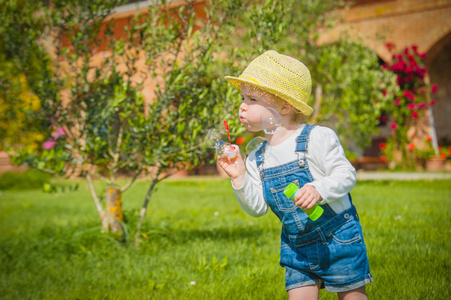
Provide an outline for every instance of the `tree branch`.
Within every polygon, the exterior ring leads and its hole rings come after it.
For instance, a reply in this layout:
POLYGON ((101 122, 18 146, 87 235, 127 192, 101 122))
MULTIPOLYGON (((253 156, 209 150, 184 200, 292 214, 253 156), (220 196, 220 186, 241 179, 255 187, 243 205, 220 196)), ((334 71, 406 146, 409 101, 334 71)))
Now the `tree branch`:
POLYGON ((133 177, 125 186, 121 188, 121 191, 124 192, 131 187, 136 180, 140 173, 141 173, 142 169, 141 167, 137 172, 136 171, 133 177))
POLYGON ((107 226, 108 226, 106 222, 106 218, 104 218, 105 214, 99 199, 95 191, 95 188, 90 174, 88 170, 86 173, 86 179, 88 183, 89 188, 98 213, 100 218, 102 222, 102 228, 103 230, 107 230, 107 226))

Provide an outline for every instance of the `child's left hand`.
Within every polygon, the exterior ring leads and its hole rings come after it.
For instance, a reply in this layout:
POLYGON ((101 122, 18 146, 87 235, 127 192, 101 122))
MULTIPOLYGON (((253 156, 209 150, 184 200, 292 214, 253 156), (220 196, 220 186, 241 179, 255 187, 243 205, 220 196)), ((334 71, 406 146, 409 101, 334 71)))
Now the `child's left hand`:
POLYGON ((294 198, 295 202, 295 205, 299 206, 302 209, 309 209, 313 208, 315 204, 323 200, 322 196, 319 193, 314 186, 310 185, 304 185, 299 191, 294 198))

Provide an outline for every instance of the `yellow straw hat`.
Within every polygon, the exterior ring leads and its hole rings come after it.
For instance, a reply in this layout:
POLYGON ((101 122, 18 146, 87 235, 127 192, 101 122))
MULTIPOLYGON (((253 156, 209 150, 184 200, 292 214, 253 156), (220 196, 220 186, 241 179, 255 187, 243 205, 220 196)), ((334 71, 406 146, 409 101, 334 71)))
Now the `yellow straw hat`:
POLYGON ((257 87, 281 98, 297 109, 303 114, 307 116, 311 115, 313 110, 307 103, 311 94, 312 81, 310 73, 307 67, 301 62, 289 56, 283 55, 273 50, 269 50, 260 55, 252 61, 239 77, 227 76, 225 78, 231 85, 238 89, 241 89, 241 83, 246 83, 257 87))

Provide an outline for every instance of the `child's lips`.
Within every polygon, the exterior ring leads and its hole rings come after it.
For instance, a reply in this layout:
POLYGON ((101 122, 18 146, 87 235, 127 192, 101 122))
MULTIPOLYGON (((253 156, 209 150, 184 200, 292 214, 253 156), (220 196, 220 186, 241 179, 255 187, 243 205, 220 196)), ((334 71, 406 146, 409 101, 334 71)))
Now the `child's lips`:
POLYGON ((244 122, 245 118, 242 116, 239 117, 240 121, 240 122, 244 122))

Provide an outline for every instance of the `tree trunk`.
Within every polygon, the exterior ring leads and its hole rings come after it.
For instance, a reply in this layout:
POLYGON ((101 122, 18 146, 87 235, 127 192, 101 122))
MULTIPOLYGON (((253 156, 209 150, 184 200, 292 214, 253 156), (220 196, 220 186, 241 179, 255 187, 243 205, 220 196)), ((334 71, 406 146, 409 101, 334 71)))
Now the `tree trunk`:
POLYGON ((119 233, 123 239, 124 236, 124 232, 122 224, 123 218, 123 213, 121 199, 122 194, 121 190, 111 185, 106 192, 106 218, 108 225, 109 230, 113 233, 119 233))

